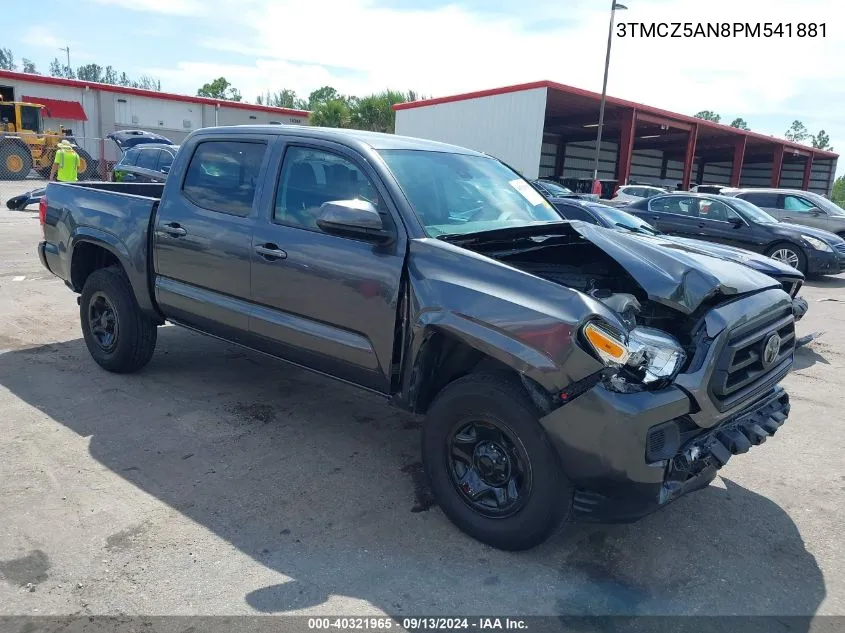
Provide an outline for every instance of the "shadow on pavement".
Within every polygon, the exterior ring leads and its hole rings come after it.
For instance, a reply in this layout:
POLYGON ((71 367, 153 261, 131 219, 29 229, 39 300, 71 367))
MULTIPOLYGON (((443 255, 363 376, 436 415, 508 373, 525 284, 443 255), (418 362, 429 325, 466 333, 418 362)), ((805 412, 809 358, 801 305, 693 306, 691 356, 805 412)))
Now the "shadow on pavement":
POLYGON ((0 354, 0 384, 29 405, 90 440, 90 456, 142 490, 210 530, 268 568, 292 580, 250 591, 241 598, 259 612, 277 613, 325 603, 333 595, 351 596, 392 614, 519 614, 523 615, 744 614, 814 615, 825 595, 824 578, 791 518, 778 505, 730 480, 687 497, 633 525, 573 525, 537 549, 519 554, 500 552, 477 543, 452 527, 436 507, 425 513, 419 497, 427 493, 418 476, 418 420, 387 407, 379 398, 174 327, 161 328, 157 355, 143 372, 130 376, 107 374, 90 360, 81 339, 0 354))
POLYGON ((798 370, 802 370, 812 366, 818 363, 829 365, 829 361, 816 350, 812 342, 807 345, 799 347, 795 350, 795 358, 793 367, 793 371, 798 370))

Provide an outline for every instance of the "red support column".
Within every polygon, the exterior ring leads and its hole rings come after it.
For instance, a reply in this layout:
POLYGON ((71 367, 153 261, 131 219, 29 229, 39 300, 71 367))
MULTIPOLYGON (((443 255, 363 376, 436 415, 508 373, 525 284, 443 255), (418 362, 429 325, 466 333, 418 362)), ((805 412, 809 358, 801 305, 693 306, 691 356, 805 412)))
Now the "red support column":
POLYGON ((686 150, 683 170, 682 187, 683 191, 688 191, 690 187, 691 173, 694 159, 698 128, 698 124, 693 124, 693 128, 689 131, 686 150))
POLYGON ((780 144, 776 146, 774 151, 773 160, 771 182, 771 187, 779 187, 782 168, 784 151, 784 146, 780 144))
POLYGON ((803 190, 809 190, 809 186, 814 156, 811 151, 806 158, 805 163, 802 187, 803 190))
POLYGON ((634 142, 637 118, 637 112, 633 108, 630 113, 626 113, 621 123, 621 132, 620 141, 618 149, 617 174, 617 181, 619 186, 627 185, 630 174, 631 159, 634 142))
POLYGON ((747 136, 740 136, 737 140, 735 145, 732 166, 732 171, 730 185, 735 188, 740 186, 741 175, 747 139, 747 136))

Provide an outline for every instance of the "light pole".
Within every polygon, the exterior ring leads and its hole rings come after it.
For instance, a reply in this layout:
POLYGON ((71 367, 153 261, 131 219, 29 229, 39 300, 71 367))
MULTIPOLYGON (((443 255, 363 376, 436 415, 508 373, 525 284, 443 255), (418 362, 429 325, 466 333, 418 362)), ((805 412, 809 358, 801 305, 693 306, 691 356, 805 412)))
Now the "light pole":
POLYGON ((593 193, 600 193, 600 185, 598 177, 599 164, 604 116, 609 65, 615 13, 616 10, 627 10, 626 6, 612 0, 610 24, 607 44, 603 83, 600 104, 599 120, 598 122, 593 179, 593 193))
POLYGON ((69 73, 71 67, 70 65, 70 61, 69 50, 70 52, 69 46, 63 48, 59 48, 60 51, 62 51, 66 52, 67 58, 67 67, 69 73))

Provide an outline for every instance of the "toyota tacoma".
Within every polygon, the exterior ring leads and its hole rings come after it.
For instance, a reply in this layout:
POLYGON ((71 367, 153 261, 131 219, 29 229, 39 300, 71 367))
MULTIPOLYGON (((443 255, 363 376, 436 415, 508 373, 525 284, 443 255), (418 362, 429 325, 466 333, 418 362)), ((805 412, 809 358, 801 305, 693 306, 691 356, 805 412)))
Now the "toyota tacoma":
POLYGON ((93 360, 111 372, 136 372, 151 360, 158 326, 170 322, 253 349, 379 394, 400 408, 425 416, 421 445, 424 466, 439 507, 461 530, 500 549, 525 549, 543 542, 564 520, 633 521, 710 482, 730 458, 766 441, 785 422, 791 404, 779 383, 792 367, 795 338, 791 299, 776 280, 739 263, 638 235, 563 219, 529 182, 494 158, 455 146, 385 134, 294 126, 238 126, 197 130, 180 146, 165 184, 50 183, 40 203, 40 261, 78 294, 82 334, 93 360))

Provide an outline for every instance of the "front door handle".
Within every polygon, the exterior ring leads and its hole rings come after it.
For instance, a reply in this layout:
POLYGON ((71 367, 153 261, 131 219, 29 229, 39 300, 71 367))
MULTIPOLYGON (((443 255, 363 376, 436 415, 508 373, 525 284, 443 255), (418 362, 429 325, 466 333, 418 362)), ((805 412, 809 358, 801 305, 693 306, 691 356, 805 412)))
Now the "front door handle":
POLYGON ((187 231, 177 223, 173 222, 163 225, 163 232, 173 237, 182 237, 187 235, 187 231))
POLYGON ((279 248, 277 245, 270 243, 263 244, 254 246, 255 252, 264 258, 270 261, 286 260, 287 253, 279 248))

